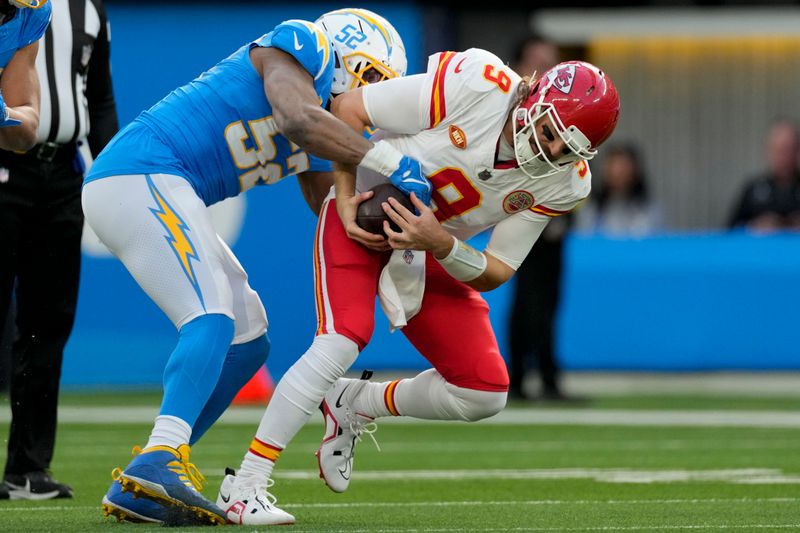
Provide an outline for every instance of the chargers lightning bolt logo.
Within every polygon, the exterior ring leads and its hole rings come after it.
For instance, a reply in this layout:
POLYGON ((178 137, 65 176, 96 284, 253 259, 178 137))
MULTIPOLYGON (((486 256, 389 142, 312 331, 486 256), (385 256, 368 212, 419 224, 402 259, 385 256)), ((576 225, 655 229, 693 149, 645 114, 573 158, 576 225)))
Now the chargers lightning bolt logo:
POLYGON ((158 207, 149 209, 156 217, 169 234, 164 237, 175 254, 184 272, 199 298, 202 306, 205 308, 203 296, 196 276, 193 269, 191 259, 199 261, 194 245, 187 235, 189 229, 182 219, 178 216, 155 186, 150 175, 146 176, 149 189, 158 207))
MULTIPOLYGON (((302 24, 315 36, 316 44, 316 50, 318 54, 322 54, 322 63, 319 71, 315 77, 315 81, 324 73, 330 57, 331 45, 326 35, 314 24, 306 21, 299 20, 295 22, 298 22, 302 24)), ((295 42, 295 49, 299 51, 304 45, 300 45, 300 48, 296 48, 298 43, 297 37, 297 33, 294 34, 295 42)))

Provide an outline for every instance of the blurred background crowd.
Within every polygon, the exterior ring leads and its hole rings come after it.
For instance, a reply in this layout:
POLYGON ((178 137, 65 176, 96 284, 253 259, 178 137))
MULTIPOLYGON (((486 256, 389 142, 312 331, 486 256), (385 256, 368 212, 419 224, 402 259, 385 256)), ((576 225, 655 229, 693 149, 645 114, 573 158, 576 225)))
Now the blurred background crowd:
MULTIPOLYGON (((429 53, 478 47, 492 51, 524 76, 542 71, 560 60, 586 59, 606 70, 619 90, 622 106, 618 129, 591 164, 594 193, 577 212, 552 222, 511 285, 487 295, 495 327, 512 373, 512 393, 516 398, 571 399, 559 385, 562 370, 688 371, 729 369, 755 371, 800 369, 794 330, 795 302, 800 293, 800 178, 798 171, 800 97, 800 1, 666 1, 615 2, 565 0, 466 8, 461 2, 358 3, 384 16, 396 26, 407 45, 410 73, 423 72, 429 53)), ((120 125, 239 47, 287 18, 313 19, 336 4, 317 2, 171 2, 110 0, 105 4, 112 30, 111 60, 120 125)), ((268 303, 273 349, 268 365, 276 378, 300 355, 315 331, 310 247, 315 222, 290 179, 215 207, 217 227, 250 273, 252 285, 268 303)), ((65 353, 62 383, 67 387, 156 387, 175 338, 174 329, 89 231, 84 233, 81 287, 75 328, 65 353)), ((383 322, 357 366, 381 369, 423 368, 426 364, 398 334, 390 336, 383 322)), ((10 323, 3 338, 6 349, 14 335, 10 323)))

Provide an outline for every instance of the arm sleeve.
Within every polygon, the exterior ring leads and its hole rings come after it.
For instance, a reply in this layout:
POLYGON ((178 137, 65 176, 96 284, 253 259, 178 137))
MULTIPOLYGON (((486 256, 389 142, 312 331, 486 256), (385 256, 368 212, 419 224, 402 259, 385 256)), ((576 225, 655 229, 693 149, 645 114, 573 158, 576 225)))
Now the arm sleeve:
POLYGON ((409 134, 416 134, 427 127, 427 117, 423 95, 424 87, 427 75, 419 74, 402 78, 397 78, 362 87, 362 96, 365 109, 373 126, 396 133, 409 134))
POLYGON ((549 221, 548 217, 534 214, 520 213, 499 222, 494 228, 485 251, 514 269, 517 270, 536 242, 549 221))
POLYGON ((87 78, 86 94, 89 112, 90 129, 88 140, 93 157, 97 157, 102 150, 118 130, 118 119, 112 84, 110 60, 110 34, 109 25, 104 7, 99 2, 97 6, 100 17, 100 30, 96 39, 90 60, 87 78))

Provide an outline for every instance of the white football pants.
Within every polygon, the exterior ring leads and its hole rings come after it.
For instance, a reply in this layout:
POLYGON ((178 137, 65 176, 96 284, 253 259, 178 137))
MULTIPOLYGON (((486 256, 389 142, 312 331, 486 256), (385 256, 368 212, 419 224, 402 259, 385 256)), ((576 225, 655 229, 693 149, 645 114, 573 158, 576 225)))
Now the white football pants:
POLYGON ((233 345, 247 342, 264 334, 268 326, 265 310, 256 292, 249 286, 247 274, 228 246, 222 241, 212 226, 209 211, 187 180, 179 176, 160 174, 111 176, 90 182, 83 187, 82 202, 86 220, 98 237, 125 266, 140 286, 178 328, 202 314, 224 314, 235 321, 233 345))

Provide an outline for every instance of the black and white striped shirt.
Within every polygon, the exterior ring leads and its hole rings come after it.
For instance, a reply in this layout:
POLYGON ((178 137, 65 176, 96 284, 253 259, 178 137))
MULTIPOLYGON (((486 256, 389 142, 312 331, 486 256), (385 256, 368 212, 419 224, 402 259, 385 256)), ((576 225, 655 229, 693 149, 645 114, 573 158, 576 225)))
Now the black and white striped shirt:
POLYGON ((101 0, 50 0, 52 7, 51 23, 41 41, 36 63, 41 89, 40 123, 38 133, 38 142, 72 143, 87 137, 92 154, 96 156, 116 132, 118 125, 110 71, 110 34, 105 9, 101 0))

